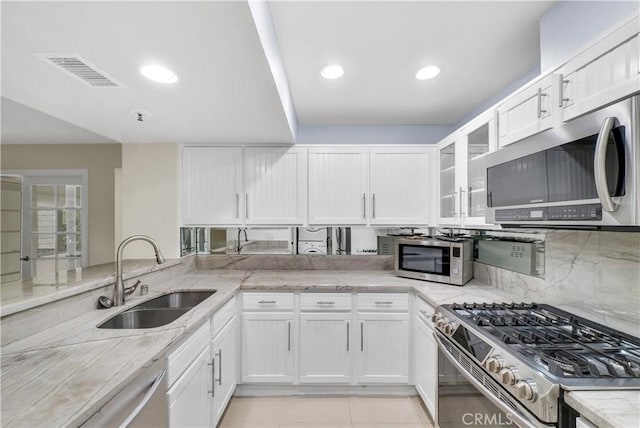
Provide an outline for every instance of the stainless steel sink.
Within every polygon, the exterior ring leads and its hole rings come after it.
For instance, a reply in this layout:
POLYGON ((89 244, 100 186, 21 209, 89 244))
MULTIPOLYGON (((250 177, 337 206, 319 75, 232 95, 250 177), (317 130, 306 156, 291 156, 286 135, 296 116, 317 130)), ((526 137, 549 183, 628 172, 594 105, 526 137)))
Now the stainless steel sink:
POLYGON ((198 304, 215 293, 215 289, 206 291, 180 291, 167 294, 160 296, 146 302, 141 303, 125 311, 115 315, 97 326, 97 328, 106 329, 141 329, 159 327, 170 323, 174 321, 198 304))
POLYGON ((163 295, 137 305, 135 308, 178 308, 182 309, 187 308, 192 308, 206 299, 215 293, 215 290, 209 290, 205 291, 178 291, 163 295))

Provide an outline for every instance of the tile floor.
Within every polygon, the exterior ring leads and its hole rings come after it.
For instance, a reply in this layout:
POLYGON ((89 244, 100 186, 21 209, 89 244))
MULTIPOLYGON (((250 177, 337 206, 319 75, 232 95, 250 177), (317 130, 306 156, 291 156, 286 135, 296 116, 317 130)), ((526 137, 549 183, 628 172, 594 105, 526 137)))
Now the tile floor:
POLYGON ((237 397, 232 399, 219 426, 221 428, 387 428, 432 428, 433 425, 418 397, 256 397, 237 397))

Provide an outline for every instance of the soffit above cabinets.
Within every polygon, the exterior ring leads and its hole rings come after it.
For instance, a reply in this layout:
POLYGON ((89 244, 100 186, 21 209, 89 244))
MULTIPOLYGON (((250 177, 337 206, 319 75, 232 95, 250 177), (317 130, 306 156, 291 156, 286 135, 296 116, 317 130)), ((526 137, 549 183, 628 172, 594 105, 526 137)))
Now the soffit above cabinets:
POLYGON ((122 143, 166 142, 217 143, 292 143, 293 139, 247 3, 238 1, 224 2, 2 2, 2 97, 122 143), (57 53, 78 54, 124 87, 93 87, 45 61, 37 54, 57 53), (180 80, 175 85, 165 85, 147 80, 138 69, 150 61, 168 65, 179 74, 180 80), (152 113, 141 123, 129 110, 144 110, 152 113))
POLYGON ((554 1, 399 1, 301 2, 275 1, 270 3, 274 24, 300 125, 364 125, 377 124, 443 125, 455 123, 484 101, 495 95, 539 64, 539 18, 553 5, 554 1), (340 63, 344 69, 344 76, 336 80, 326 80, 320 77, 320 68, 331 63, 340 63), (427 65, 437 65, 442 72, 433 79, 420 81, 415 78, 416 71, 427 65))

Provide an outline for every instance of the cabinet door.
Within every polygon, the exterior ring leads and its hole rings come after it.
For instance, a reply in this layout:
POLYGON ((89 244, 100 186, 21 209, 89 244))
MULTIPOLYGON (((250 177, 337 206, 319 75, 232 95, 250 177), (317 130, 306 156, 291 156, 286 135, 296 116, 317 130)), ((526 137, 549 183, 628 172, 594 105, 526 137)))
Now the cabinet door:
POLYGON ((371 150, 370 160, 371 164, 370 185, 370 223, 378 225, 391 225, 395 224, 408 225, 428 225, 429 193, 427 189, 430 171, 429 153, 426 149, 420 148, 405 149, 401 148, 392 148, 380 149, 376 148, 371 150))
POLYGON ((237 382, 237 336, 236 319, 234 316, 214 339, 212 343, 212 356, 214 373, 213 378, 214 383, 213 390, 213 420, 217 423, 220 419, 235 389, 237 382))
POLYGON ((460 212, 461 206, 461 183, 460 176, 461 172, 458 166, 460 162, 458 158, 461 156, 460 147, 460 139, 462 138, 460 134, 453 134, 438 144, 439 168, 438 180, 439 184, 438 217, 438 224, 457 226, 461 225, 462 219, 460 212))
POLYGON ((300 357, 299 366, 301 383, 350 383, 352 379, 352 360, 351 356, 353 345, 351 312, 347 313, 301 313, 300 318, 300 357))
POLYGON ((292 382, 294 373, 294 325, 292 313, 243 313, 242 330, 242 381, 250 383, 255 382, 292 382))
POLYGON ((276 148, 245 148, 244 178, 245 192, 244 199, 246 224, 301 224, 305 223, 306 189, 306 150, 298 148, 276 148))
POLYGON ((512 96, 498 107, 498 124, 499 130, 498 137, 499 147, 502 147, 551 128, 553 124, 553 118, 558 108, 556 100, 557 94, 557 75, 549 75, 512 96))
POLYGON ((187 225, 207 224, 212 225, 231 225, 242 224, 240 195, 242 187, 242 149, 226 147, 185 147, 183 150, 182 169, 183 215, 183 223, 187 225))
POLYGON ((210 350, 208 345, 205 350, 201 352, 197 358, 168 391, 169 411, 169 427, 203 427, 214 426, 211 417, 212 397, 210 393, 212 384, 212 371, 209 360, 210 350))
POLYGON ((325 224, 362 225, 367 223, 368 165, 368 154, 367 149, 327 148, 309 149, 309 224, 325 224))
POLYGON ((437 346, 431 328, 424 323, 420 317, 415 317, 416 324, 414 346, 415 382, 415 386, 434 420, 435 419, 437 388, 437 346))
POLYGON ((567 121, 631 95, 640 92, 640 76, 639 72, 640 50, 640 20, 636 14, 634 18, 606 37, 602 39, 562 67, 561 88, 558 102, 561 107, 563 120, 567 121))
POLYGON ((408 313, 358 313, 358 333, 356 365, 357 382, 365 384, 374 383, 408 383, 409 351, 408 313))

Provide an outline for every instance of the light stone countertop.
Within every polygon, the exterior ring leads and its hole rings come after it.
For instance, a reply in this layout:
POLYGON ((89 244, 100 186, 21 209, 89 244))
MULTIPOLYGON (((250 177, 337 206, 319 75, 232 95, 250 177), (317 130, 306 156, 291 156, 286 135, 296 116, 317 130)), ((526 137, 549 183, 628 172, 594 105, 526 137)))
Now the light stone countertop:
POLYGON ((564 394, 565 402, 578 412, 585 418, 600 428, 634 428, 640 426, 640 390, 631 390, 625 391, 619 390, 617 391, 571 391, 564 394))
MULTIPOLYGON (((126 306, 104 310, 94 310, 54 327, 4 346, 1 352, 2 426, 77 426, 82 423, 153 362, 165 356, 167 351, 200 325, 239 290, 309 291, 328 292, 370 291, 374 292, 413 291, 433 305, 457 302, 498 302, 520 300, 517 296, 474 280, 462 287, 400 278, 387 271, 290 271, 184 270, 177 267, 158 273, 148 296, 129 298, 126 306), (199 290, 216 289, 216 293, 173 323, 157 328, 141 330, 114 330, 96 329, 96 325, 124 309, 164 293, 179 289, 199 290)), ((610 397, 618 393, 608 392, 610 397)))

